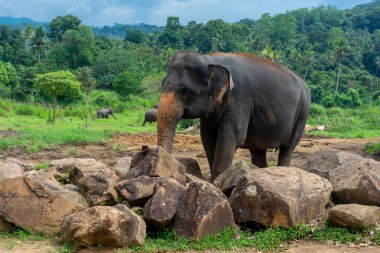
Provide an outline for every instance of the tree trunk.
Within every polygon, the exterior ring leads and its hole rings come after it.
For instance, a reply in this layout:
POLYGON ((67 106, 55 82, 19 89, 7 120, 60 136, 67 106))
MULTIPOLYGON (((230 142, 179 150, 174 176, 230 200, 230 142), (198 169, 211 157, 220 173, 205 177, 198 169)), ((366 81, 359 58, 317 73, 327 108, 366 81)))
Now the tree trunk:
POLYGON ((340 59, 338 66, 339 66, 338 70, 338 74, 335 88, 333 100, 333 106, 335 102, 335 100, 337 93, 339 82, 341 71, 341 61, 340 59))
POLYGON ((56 109, 57 99, 55 98, 53 98, 53 117, 52 124, 55 124, 56 114, 56 109))
POLYGON ((90 94, 86 93, 86 112, 85 117, 86 123, 85 124, 85 128, 88 128, 88 108, 89 106, 88 101, 88 97, 89 95, 90 94))

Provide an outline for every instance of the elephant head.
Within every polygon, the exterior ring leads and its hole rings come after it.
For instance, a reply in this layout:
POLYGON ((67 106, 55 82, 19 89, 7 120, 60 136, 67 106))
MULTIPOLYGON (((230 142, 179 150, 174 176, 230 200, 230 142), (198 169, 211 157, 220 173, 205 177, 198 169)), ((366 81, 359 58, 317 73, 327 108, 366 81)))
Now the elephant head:
POLYGON ((233 89, 234 85, 232 78, 231 73, 227 67, 213 63, 213 56, 196 53, 189 53, 179 52, 170 61, 167 76, 163 79, 162 90, 159 105, 157 119, 158 141, 158 145, 163 147, 169 152, 171 152, 173 140, 177 124, 181 118, 190 119, 208 117, 222 112, 226 105, 227 105, 229 90, 233 89))

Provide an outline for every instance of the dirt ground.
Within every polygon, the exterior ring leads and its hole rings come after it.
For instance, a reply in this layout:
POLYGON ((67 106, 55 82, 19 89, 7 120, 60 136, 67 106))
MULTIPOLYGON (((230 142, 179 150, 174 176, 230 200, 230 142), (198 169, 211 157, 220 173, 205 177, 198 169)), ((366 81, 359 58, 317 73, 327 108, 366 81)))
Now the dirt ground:
MULTIPOLYGON (((0 155, 4 157, 14 157, 26 162, 30 162, 35 164, 68 157, 89 158, 94 158, 102 161, 111 167, 118 159, 127 155, 132 155, 144 145, 153 146, 156 144, 156 135, 152 134, 138 134, 130 135, 124 134, 118 135, 108 142, 86 145, 65 146, 52 150, 43 150, 34 154, 25 153, 22 149, 15 149, 7 151, 1 151, 0 155)), ((321 137, 319 136, 304 135, 293 155, 292 166, 299 167, 306 163, 311 154, 323 147, 328 147, 358 154, 364 156, 364 147, 366 143, 380 142, 380 137, 368 139, 341 139, 321 137)), ((375 247, 367 245, 332 245, 300 241, 285 245, 280 252, 295 253, 339 253, 344 252, 351 253, 355 252, 364 253, 380 252, 380 247, 375 247)), ((174 147, 173 152, 176 157, 191 157, 196 159, 200 165, 203 173, 207 177, 209 174, 209 170, 206 157, 200 139, 199 134, 177 134, 174 141, 174 147)), ((53 242, 48 240, 44 241, 22 241, 15 239, 0 239, 0 252, 23 252, 40 253, 49 252, 59 252, 60 246, 53 242)), ((244 149, 238 149, 235 155, 235 160, 245 160, 250 161, 249 151, 244 149)), ((278 153, 274 150, 268 150, 268 159, 269 165, 275 165, 277 160, 278 153)), ((82 253, 97 252, 119 252, 112 249, 84 249, 77 251, 82 253)))

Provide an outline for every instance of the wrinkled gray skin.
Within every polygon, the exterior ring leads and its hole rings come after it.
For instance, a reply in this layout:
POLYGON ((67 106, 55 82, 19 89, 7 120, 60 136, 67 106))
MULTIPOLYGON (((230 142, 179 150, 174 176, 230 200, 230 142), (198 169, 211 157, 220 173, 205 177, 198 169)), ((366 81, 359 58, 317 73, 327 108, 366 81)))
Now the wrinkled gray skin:
POLYGON ((181 118, 189 119, 200 118, 201 138, 210 167, 212 181, 221 173, 228 169, 231 164, 237 148, 246 148, 250 150, 252 163, 259 167, 267 167, 266 149, 279 149, 278 166, 290 166, 292 153, 302 136, 310 105, 310 92, 303 79, 289 69, 285 67, 251 54, 235 53, 224 53, 204 54, 189 52, 179 52, 171 59, 166 77, 164 77, 157 119, 158 144, 171 153, 176 126, 181 118))
POLYGON ((153 109, 148 110, 145 114, 145 118, 143 123, 142 126, 145 126, 146 122, 153 123, 151 122, 156 122, 157 120, 157 115, 158 109, 155 108, 153 109))
POLYGON ((110 115, 116 119, 118 119, 114 116, 113 112, 113 109, 112 108, 108 108, 106 109, 102 109, 97 111, 97 118, 104 118, 108 119, 109 115, 110 115))

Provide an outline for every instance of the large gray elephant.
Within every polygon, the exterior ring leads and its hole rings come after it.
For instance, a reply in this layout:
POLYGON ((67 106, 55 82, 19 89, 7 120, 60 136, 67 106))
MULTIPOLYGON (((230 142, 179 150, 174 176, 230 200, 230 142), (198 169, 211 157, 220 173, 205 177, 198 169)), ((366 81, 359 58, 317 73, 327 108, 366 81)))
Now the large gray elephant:
POLYGON ((190 52, 179 52, 170 61, 167 75, 164 79, 159 106, 157 122, 158 136, 158 145, 171 152, 176 126, 181 118, 189 119, 200 118, 200 124, 201 138, 211 171, 211 177, 212 181, 221 173, 230 167, 237 147, 250 149, 252 163, 260 167, 267 167, 266 150, 279 148, 278 166, 290 166, 291 158, 294 149, 300 140, 306 123, 310 105, 310 92, 303 79, 288 68, 251 54, 239 53, 221 53, 205 54, 190 52))
POLYGON ((145 126, 146 122, 153 123, 151 122, 156 122, 157 120, 157 113, 158 109, 156 108, 152 108, 154 109, 151 109, 147 111, 146 111, 143 124, 141 125, 144 126, 145 126))
POLYGON ((108 119, 109 115, 110 115, 116 119, 118 119, 114 116, 113 111, 113 109, 111 108, 105 108, 107 109, 102 109, 97 111, 97 118, 104 118, 108 119))

